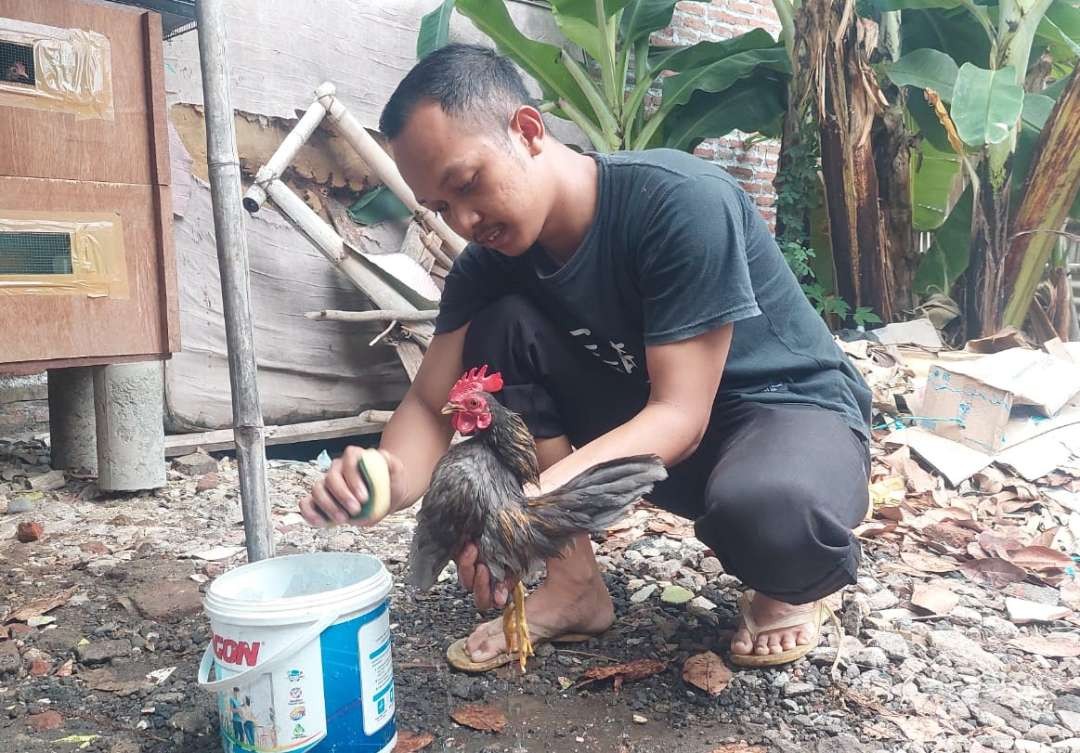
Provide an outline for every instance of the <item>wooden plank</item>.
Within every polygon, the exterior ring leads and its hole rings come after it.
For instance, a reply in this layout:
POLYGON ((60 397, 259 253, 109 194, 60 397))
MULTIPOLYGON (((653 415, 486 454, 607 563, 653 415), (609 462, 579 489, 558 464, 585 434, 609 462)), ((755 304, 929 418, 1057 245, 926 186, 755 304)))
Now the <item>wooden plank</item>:
POLYGON ((151 167, 150 179, 154 204, 155 230, 157 241, 159 283, 163 298, 159 319, 162 340, 170 352, 180 352, 179 300, 172 219, 171 169, 165 98, 164 69, 160 16, 156 13, 147 12, 142 15, 142 28, 145 70, 145 93, 151 167))
MULTIPOLYGON (((378 433, 382 431, 390 415, 388 411, 365 411, 357 416, 287 425, 265 427, 265 444, 274 445, 378 433)), ((203 433, 170 435, 165 437, 165 457, 175 457, 193 452, 200 448, 208 451, 231 450, 235 447, 233 429, 222 429, 203 433)))
POLYGON ((97 357, 44 360, 15 363, 0 363, 0 375, 18 376, 36 374, 52 369, 95 366, 123 363, 133 363, 154 360, 162 360, 168 357, 168 354, 151 354, 142 356, 116 357, 103 358, 97 357))
POLYGON ((27 2, 23 0, 0 0, 0 19, 7 18, 66 29, 72 28, 97 32, 109 38, 114 111, 113 120, 81 119, 72 114, 18 107, 0 106, 0 175, 141 184, 150 183, 151 163, 150 133, 147 127, 146 77, 142 23, 143 11, 116 5, 92 4, 75 1, 27 2))
POLYGON ((152 187, 146 186, 0 177, 0 196, 4 196, 3 210, 68 213, 119 212, 121 216, 128 297, 93 297, 83 294, 51 295, 4 295, 0 311, 0 360, 6 363, 82 358, 114 359, 124 357, 155 355, 159 357, 169 353, 169 343, 162 333, 161 306, 166 297, 161 287, 161 261, 156 253, 158 217, 155 213, 152 187))
POLYGON ((395 345, 397 353, 409 377, 410 382, 414 382, 424 356, 424 351, 417 343, 405 341, 395 345))

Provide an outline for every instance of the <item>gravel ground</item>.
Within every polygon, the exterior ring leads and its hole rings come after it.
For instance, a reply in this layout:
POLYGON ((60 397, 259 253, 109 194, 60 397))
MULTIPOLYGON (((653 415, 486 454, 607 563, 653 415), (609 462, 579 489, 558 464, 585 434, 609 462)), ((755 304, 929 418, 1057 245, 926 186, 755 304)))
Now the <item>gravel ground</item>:
MULTIPOLYGON (((715 696, 683 679, 685 660, 708 650, 723 656, 735 622, 739 587, 679 518, 644 507, 596 546, 617 608, 617 625, 602 637, 566 648, 543 647, 523 677, 509 668, 478 677, 451 672, 443 660, 445 648, 480 619, 450 573, 430 594, 416 594, 404 585, 404 561, 413 525, 411 513, 398 514, 374 530, 312 531, 295 515, 295 503, 320 473, 314 462, 270 461, 269 478, 279 553, 323 550, 368 552, 381 558, 395 578, 391 605, 399 727, 434 738, 426 750, 710 753, 1080 751, 1080 642, 1074 609, 1080 602, 1071 564, 1054 560, 1074 547, 1080 522, 1060 501, 1078 482, 1064 473, 1035 486, 1003 477, 978 479, 951 492, 909 460, 875 447, 876 517, 861 529, 867 547, 859 583, 836 602, 845 635, 835 678, 836 634, 802 661, 781 669, 734 672, 715 696), (615 690, 611 681, 580 684, 586 671, 636 659, 658 659, 665 669, 615 690), (503 712, 508 723, 501 733, 480 732, 454 723, 450 712, 471 702, 503 712)), ((101 496, 91 480, 48 475, 47 446, 40 440, 0 442, 0 530, 0 578, 0 751, 83 750, 116 753, 221 751, 214 700, 195 686, 196 666, 210 635, 200 602, 208 580, 245 560, 234 461, 173 463, 166 488, 150 493, 101 496), (210 560, 196 556, 216 547, 234 547, 233 556, 210 560)))

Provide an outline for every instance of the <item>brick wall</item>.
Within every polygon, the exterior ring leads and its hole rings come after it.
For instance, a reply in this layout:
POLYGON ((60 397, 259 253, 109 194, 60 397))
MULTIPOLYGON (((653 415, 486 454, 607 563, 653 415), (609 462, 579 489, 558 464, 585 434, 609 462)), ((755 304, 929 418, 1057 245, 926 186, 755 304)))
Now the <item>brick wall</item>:
MULTIPOLYGON (((775 37, 779 35, 781 27, 770 0, 712 0, 712 2, 681 2, 677 5, 671 26, 653 37, 653 43, 659 45, 689 45, 701 41, 726 39, 757 28, 763 28, 775 37)), ((776 171, 779 149, 779 142, 764 142, 745 147, 747 135, 734 132, 723 138, 702 142, 696 153, 721 165, 735 176, 756 202, 763 217, 773 226, 775 219, 775 195, 772 183, 776 171)))

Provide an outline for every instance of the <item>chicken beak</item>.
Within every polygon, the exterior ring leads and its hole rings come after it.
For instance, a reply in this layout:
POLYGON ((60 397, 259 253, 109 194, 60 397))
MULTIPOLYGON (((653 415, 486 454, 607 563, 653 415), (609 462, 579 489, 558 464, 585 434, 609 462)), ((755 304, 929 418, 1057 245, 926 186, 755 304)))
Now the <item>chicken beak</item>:
POLYGON ((453 404, 448 402, 441 408, 440 413, 443 415, 451 415, 456 412, 456 408, 453 404))

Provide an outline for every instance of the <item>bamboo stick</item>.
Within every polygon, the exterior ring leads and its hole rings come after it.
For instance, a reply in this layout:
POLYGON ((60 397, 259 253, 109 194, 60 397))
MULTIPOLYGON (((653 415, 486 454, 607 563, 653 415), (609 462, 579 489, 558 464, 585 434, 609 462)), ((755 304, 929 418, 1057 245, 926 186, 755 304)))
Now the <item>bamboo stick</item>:
POLYGON ((207 159, 222 291, 233 416, 233 433, 236 446, 246 546, 249 562, 274 556, 273 531, 266 485, 264 426, 260 407, 250 299, 248 253, 243 224, 244 216, 240 199, 242 186, 229 84, 224 16, 224 0, 200 0, 196 7, 200 56, 206 123, 207 159))
POLYGON ((358 121, 332 93, 319 94, 319 100, 327 112, 330 120, 379 178, 428 228, 437 233, 454 256, 460 254, 467 242, 454 232, 438 215, 419 204, 412 191, 401 176, 393 160, 358 121))
POLYGON ((386 322, 395 321, 403 323, 422 322, 428 322, 434 320, 438 313, 438 310, 401 310, 397 311, 381 310, 357 311, 327 310, 305 312, 305 318, 313 320, 326 320, 348 322, 386 322))

